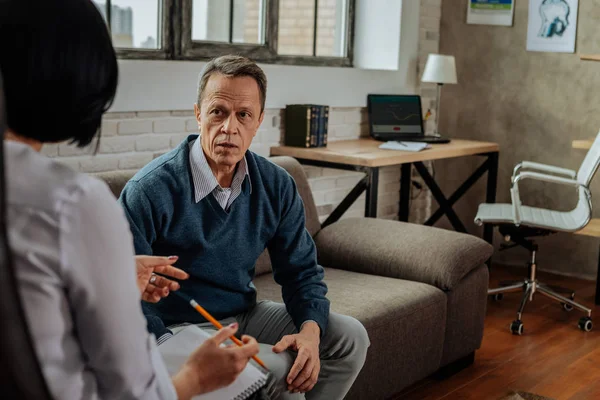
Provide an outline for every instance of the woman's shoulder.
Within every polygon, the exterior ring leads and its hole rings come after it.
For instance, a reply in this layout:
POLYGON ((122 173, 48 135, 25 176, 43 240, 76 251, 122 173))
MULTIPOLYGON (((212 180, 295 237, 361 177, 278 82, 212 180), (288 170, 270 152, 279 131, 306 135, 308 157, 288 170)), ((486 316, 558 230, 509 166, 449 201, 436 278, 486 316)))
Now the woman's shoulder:
POLYGON ((70 204, 81 201, 82 197, 96 200, 115 199, 106 183, 99 179, 90 175, 76 171, 57 160, 47 157, 21 145, 6 144, 5 148, 8 204, 37 209, 44 209, 48 211, 57 211, 70 204))

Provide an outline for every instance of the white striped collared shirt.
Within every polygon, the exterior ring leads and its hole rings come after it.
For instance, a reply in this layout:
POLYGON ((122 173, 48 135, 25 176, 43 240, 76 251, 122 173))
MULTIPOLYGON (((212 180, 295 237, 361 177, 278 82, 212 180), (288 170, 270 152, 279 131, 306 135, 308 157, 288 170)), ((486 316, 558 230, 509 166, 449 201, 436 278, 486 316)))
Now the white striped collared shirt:
POLYGON ((239 162, 230 188, 222 188, 219 184, 210 167, 202 149, 199 136, 191 145, 190 152, 190 163, 194 186, 196 204, 211 193, 224 210, 228 210, 236 199, 241 193, 242 189, 242 185, 246 176, 247 176, 251 192, 251 184, 246 157, 239 162))

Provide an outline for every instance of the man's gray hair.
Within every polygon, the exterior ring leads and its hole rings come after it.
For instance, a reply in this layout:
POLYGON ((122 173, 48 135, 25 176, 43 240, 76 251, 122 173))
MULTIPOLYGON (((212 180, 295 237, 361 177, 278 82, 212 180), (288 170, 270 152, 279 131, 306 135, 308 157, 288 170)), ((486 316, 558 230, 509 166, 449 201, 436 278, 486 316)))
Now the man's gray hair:
POLYGON ((202 72, 199 81, 197 97, 197 101, 198 107, 200 107, 203 94, 210 76, 216 73, 224 75, 228 77, 242 77, 247 76, 253 78, 258 84, 260 92, 261 112, 264 112, 267 86, 267 79, 262 69, 253 61, 245 57, 234 55, 225 55, 213 59, 208 62, 202 72))

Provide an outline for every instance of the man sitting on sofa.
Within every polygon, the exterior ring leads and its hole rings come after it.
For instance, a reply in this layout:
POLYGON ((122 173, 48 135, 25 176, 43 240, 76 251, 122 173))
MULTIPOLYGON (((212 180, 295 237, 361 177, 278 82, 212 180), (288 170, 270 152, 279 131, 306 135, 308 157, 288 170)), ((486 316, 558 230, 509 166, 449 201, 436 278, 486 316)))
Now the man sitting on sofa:
MULTIPOLYGON (((267 84, 264 72, 253 62, 240 56, 223 56, 208 62, 200 78, 197 103, 194 108, 201 135, 191 135, 172 151, 154 160, 135 175, 123 190, 120 199, 131 226, 136 252, 140 254, 179 255, 178 266, 191 276, 181 283, 180 291, 192 297, 219 320, 239 323, 239 333, 253 336, 262 344, 260 356, 280 380, 286 397, 316 399, 342 399, 352 385, 365 361, 369 340, 363 325, 352 317, 330 313, 323 268, 317 264, 315 244, 305 227, 304 207, 293 180, 286 171, 248 149, 263 119, 267 84), (285 305, 272 302, 257 302, 253 281, 256 261, 265 248, 269 250, 275 281, 281 285, 285 305)), ((159 318, 167 325, 193 323, 209 327, 201 315, 179 298, 171 296, 156 304, 144 304, 147 313, 159 318)))

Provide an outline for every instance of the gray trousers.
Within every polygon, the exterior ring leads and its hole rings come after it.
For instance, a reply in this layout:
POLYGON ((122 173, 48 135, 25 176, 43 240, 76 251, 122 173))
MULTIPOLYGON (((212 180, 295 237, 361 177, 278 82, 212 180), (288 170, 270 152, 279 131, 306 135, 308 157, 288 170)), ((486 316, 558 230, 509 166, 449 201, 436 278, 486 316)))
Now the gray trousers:
MULTIPOLYGON (((292 350, 278 354, 273 353, 272 348, 283 336, 298 333, 297 329, 283 304, 269 301, 261 301, 252 309, 245 313, 220 322, 224 325, 237 321, 239 325, 239 335, 245 334, 253 337, 260 343, 260 352, 258 356, 265 362, 274 377, 267 388, 271 399, 294 400, 306 399, 311 400, 328 400, 343 399, 363 367, 370 342, 366 331, 362 324, 354 318, 330 312, 328 327, 320 343, 320 354, 321 368, 317 383, 311 391, 304 394, 299 393, 293 394, 287 390, 286 378, 295 360, 295 354, 292 350)), ((202 328, 208 330, 214 330, 211 324, 198 324, 202 328)), ((176 327, 171 328, 175 334, 179 329, 176 327)))

